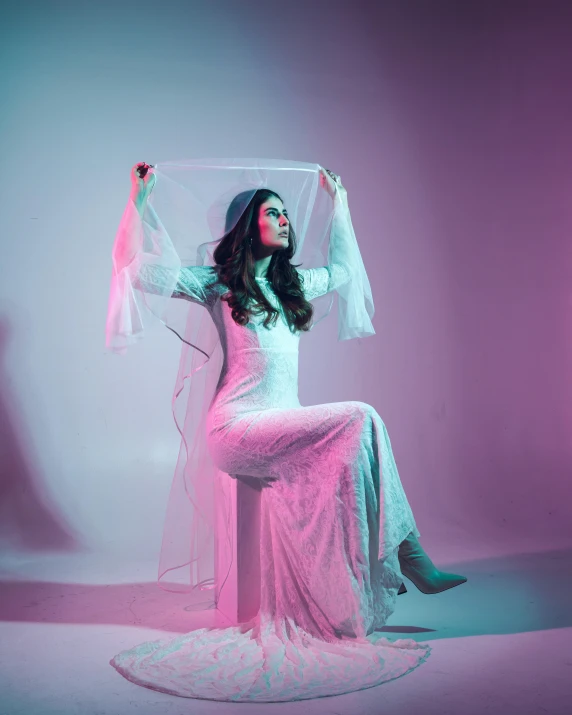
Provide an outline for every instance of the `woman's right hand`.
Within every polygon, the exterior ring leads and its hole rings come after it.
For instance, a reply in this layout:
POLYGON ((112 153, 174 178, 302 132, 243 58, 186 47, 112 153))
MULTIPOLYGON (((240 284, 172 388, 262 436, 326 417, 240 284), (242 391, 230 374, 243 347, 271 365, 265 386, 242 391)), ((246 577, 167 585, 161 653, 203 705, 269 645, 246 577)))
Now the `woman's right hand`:
POLYGON ((144 162, 139 162, 131 168, 131 196, 134 200, 145 201, 151 193, 156 182, 156 176, 153 170, 154 167, 144 162), (142 179, 139 170, 144 168, 148 169, 145 175, 142 179))

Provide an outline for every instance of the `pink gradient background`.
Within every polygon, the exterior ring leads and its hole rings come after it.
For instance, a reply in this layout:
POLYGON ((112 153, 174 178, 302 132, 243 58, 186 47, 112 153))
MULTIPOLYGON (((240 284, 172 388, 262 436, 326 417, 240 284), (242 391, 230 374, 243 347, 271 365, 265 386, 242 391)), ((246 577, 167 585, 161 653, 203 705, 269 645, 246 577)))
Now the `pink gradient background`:
POLYGON ((303 405, 352 399, 370 402, 386 420, 405 487, 425 537, 467 532, 478 544, 526 541, 528 547, 572 538, 571 252, 572 210, 572 72, 569 13, 544 13, 536 4, 374 3, 368 5, 272 3, 158 4, 125 3, 112 17, 104 7, 58 5, 12 16, 4 31, 3 189, 2 334, 2 537, 8 548, 125 549, 153 559, 158 549, 163 510, 176 457, 178 436, 168 409, 179 344, 161 327, 123 359, 104 353, 103 336, 113 238, 129 189, 128 169, 135 161, 204 156, 261 156, 316 161, 340 173, 348 191, 357 234, 374 292, 376 337, 337 344, 334 321, 322 324, 301 343, 300 395, 303 405))
POLYGON ((0 542, 6 569, 61 554, 100 559, 114 575, 139 563, 146 581, 154 580, 165 506, 177 455, 179 437, 171 418, 170 400, 180 348, 175 337, 159 325, 123 359, 104 352, 104 336, 113 238, 129 193, 129 168, 136 162, 196 157, 259 156, 318 162, 340 174, 348 192, 354 226, 374 292, 376 337, 338 344, 334 319, 321 324, 300 345, 300 398, 303 405, 356 399, 373 404, 388 426, 399 470, 426 547, 436 562, 462 565, 476 559, 571 548, 572 535, 572 6, 565 2, 398 2, 183 2, 35 2, 5 10, 0 28, 2 181, 2 235, 0 339, 0 542))

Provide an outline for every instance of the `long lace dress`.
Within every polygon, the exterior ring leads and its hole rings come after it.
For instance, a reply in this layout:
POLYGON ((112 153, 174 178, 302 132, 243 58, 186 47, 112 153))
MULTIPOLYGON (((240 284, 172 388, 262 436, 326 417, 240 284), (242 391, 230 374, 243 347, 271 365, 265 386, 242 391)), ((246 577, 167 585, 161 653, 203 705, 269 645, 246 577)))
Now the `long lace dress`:
MULTIPOLYGON (((227 302, 220 299, 228 289, 217 282, 213 267, 201 266, 181 269, 176 295, 204 304, 218 329, 224 356, 220 379, 209 411, 206 428, 209 450, 219 469, 235 477, 275 478, 261 493, 261 606, 255 622, 248 628, 200 629, 172 639, 145 643, 119 654, 110 662, 126 678, 141 685, 180 696, 239 701, 285 701, 332 695, 373 686, 400 676, 419 665, 429 655, 429 647, 410 640, 390 641, 374 631, 382 627, 394 610, 398 588, 402 581, 396 548, 410 531, 420 536, 399 477, 385 424, 373 407, 358 400, 303 407, 298 400, 298 353, 300 333, 291 331, 269 281, 257 279, 262 292, 281 314, 274 328, 262 326, 264 315, 251 317, 247 326, 236 325, 227 302)), ((343 267, 335 265, 302 270, 304 294, 310 300, 333 290, 344 277, 343 267)), ((158 270, 142 266, 140 278, 152 291, 158 270)))

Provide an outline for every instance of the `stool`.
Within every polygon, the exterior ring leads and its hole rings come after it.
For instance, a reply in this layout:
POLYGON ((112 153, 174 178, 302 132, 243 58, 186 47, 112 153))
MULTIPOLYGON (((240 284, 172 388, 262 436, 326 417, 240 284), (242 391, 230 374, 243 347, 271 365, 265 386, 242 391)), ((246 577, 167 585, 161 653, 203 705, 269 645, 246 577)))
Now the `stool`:
POLYGON ((217 534, 226 534, 224 520, 230 520, 230 531, 233 545, 231 563, 226 562, 218 543, 215 543, 215 570, 217 586, 216 592, 217 608, 233 625, 249 621, 257 615, 260 607, 260 530, 261 488, 257 479, 246 475, 238 475, 232 478, 221 472, 220 477, 216 512, 217 516, 217 534), (220 508, 221 499, 224 495, 230 506, 230 515, 220 508))

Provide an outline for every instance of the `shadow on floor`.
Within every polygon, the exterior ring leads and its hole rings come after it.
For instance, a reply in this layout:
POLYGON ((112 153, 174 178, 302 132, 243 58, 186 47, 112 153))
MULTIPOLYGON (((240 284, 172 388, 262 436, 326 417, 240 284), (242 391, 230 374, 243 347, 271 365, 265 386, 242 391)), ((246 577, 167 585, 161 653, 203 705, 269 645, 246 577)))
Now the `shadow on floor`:
MULTIPOLYGON (((378 631, 389 634, 404 634, 416 640, 516 633, 567 627, 572 626, 572 602, 569 597, 572 587, 572 550, 506 556, 448 565, 447 570, 466 575, 469 582, 443 593, 429 596, 420 593, 407 581, 408 593, 398 597, 396 609, 388 624, 378 631)), ((228 625, 215 609, 202 610, 200 594, 196 597, 162 591, 154 582, 102 585, 16 580, 8 580, 4 577, 0 584, 0 621, 27 622, 132 625, 147 628, 182 633, 199 627, 228 625)))
POLYGON ((406 634, 416 640, 516 633, 568 627, 572 626, 572 601, 569 596, 572 589, 572 550, 553 551, 526 554, 516 554, 448 565, 446 570, 468 576, 468 582, 440 594, 428 596, 420 593, 411 582, 405 579, 408 592, 398 598, 398 605, 388 624, 378 631, 385 633, 406 634), (402 616, 407 613, 407 622, 402 616))

